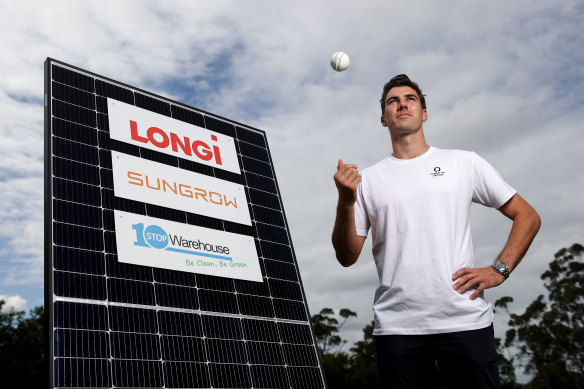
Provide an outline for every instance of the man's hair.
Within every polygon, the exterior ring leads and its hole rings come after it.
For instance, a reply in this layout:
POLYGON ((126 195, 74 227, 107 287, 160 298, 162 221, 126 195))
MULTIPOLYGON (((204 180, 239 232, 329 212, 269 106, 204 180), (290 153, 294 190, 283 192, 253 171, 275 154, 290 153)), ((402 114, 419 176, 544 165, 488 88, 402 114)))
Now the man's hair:
POLYGON ((415 90, 419 98, 421 103, 422 109, 426 109, 425 97, 422 92, 418 84, 410 79, 407 75, 401 74, 392 78, 384 85, 383 90, 382 96, 380 101, 382 113, 384 113, 385 109, 385 100, 389 90, 395 87, 406 86, 410 87, 415 90))

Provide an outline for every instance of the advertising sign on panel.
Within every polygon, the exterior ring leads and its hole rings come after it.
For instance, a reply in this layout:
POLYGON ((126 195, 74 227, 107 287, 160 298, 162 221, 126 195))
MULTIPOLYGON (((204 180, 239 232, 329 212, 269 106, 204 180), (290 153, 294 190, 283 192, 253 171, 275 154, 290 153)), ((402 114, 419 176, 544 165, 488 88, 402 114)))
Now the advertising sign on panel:
POLYGON ((247 225, 251 225, 251 221, 244 187, 241 185, 144 159, 117 152, 112 150, 112 160, 114 187, 115 196, 193 213, 247 225))
POLYGON ((117 140, 214 167, 235 173, 240 174, 239 164, 233 138, 181 121, 150 111, 109 98, 107 100, 110 138, 117 140))
POLYGON ((253 237, 216 230, 114 210, 118 261, 138 265, 232 278, 259 282, 263 281, 253 237))

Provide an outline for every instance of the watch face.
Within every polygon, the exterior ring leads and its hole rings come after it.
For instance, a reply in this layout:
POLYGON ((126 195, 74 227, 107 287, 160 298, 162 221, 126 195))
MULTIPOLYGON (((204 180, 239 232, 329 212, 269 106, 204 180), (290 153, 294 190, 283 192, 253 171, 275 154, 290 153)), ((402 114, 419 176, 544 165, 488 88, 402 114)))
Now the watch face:
POLYGON ((509 275, 509 270, 507 266, 504 262, 500 261, 496 261, 493 263, 493 267, 495 271, 505 276, 506 279, 509 275))

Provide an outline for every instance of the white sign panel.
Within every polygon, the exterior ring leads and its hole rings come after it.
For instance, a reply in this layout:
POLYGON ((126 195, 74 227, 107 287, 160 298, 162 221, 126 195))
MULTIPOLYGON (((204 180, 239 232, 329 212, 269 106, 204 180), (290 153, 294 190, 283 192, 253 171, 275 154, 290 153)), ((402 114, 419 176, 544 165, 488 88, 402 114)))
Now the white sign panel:
POLYGON ((244 187, 241 185, 159 163, 112 151, 112 160, 114 187, 115 196, 211 217, 243 224, 251 225, 251 221, 244 187))
POLYGON ((152 267, 218 276, 259 282, 263 282, 257 253, 253 237, 184 224, 115 210, 115 229, 118 261, 120 262, 152 267))
POLYGON ((117 140, 214 167, 235 173, 240 174, 238 159, 233 138, 195 125, 184 122, 109 98, 107 100, 110 137, 117 140))

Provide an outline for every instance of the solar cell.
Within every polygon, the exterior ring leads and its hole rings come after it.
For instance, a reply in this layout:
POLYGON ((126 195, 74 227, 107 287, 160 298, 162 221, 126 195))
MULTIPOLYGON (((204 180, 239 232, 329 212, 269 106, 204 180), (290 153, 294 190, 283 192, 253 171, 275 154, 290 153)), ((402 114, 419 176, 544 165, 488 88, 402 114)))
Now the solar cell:
POLYGON ((267 142, 264 132, 126 85, 49 58, 45 63, 46 213, 45 261, 46 267, 46 304, 50 331, 51 387, 58 388, 326 388, 309 320, 309 315, 267 142), (180 223, 187 227, 248 236, 256 250, 262 282, 119 262, 115 216, 118 211, 180 223), (251 219, 251 226, 215 217, 202 215, 115 196, 111 150, 243 186, 251 219), (240 174, 111 138, 107 99, 112 99, 232 138, 239 162, 240 174))

